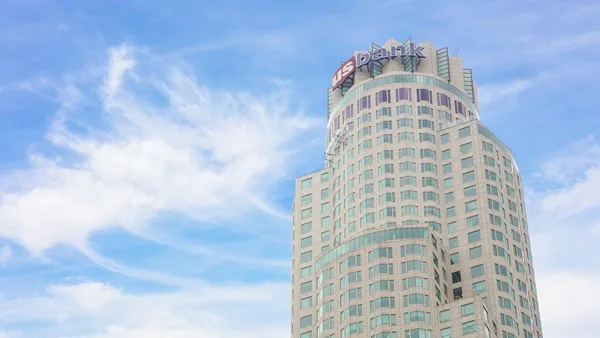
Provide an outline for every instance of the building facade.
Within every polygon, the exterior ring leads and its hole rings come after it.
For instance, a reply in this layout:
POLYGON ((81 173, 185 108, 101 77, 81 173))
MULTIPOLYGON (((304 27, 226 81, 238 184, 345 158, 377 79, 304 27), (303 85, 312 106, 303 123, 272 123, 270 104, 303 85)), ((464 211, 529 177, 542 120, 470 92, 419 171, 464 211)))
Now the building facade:
POLYGON ((541 326, 521 177, 510 149, 479 121, 477 91, 470 69, 464 69, 461 57, 449 55, 447 48, 437 49, 429 42, 419 44, 389 40, 382 46, 372 45, 369 51, 357 52, 334 73, 328 93, 328 127, 325 168, 298 178, 293 206, 292 311, 291 329, 293 338, 326 338, 365 337, 371 338, 542 337, 541 326))

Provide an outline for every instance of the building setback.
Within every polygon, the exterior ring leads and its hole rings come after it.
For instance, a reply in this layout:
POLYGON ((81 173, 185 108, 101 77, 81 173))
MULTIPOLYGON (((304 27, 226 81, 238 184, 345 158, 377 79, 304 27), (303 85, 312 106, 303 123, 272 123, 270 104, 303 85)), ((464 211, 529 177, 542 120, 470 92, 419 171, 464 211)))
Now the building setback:
POLYGON ((542 337, 541 326, 521 177, 510 149, 479 121, 477 92, 470 69, 463 68, 461 57, 449 55, 447 47, 436 50, 431 42, 419 44, 389 40, 382 46, 372 45, 368 51, 356 52, 332 74, 332 86, 328 91, 328 116, 325 169, 297 178, 293 205, 292 312, 291 330, 293 338, 326 338, 365 337, 375 338, 542 337))

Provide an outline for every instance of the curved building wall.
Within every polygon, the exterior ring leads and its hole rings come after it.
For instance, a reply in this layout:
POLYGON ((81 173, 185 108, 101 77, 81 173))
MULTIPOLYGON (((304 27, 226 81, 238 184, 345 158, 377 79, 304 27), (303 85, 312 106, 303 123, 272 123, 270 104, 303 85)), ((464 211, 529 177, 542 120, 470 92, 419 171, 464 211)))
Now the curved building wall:
MULTIPOLYGON (((461 73, 462 86, 457 85, 457 77, 441 77, 435 70, 436 60, 430 60, 417 67, 418 72, 404 72, 402 62, 389 60, 376 77, 365 77, 366 71, 357 71, 350 87, 331 90, 326 148, 326 169, 298 178, 294 202, 292 320, 292 337, 338 337, 457 337, 475 332, 482 337, 542 337, 520 176, 510 150, 478 120, 475 84, 463 81, 470 73, 461 73)), ((451 73, 463 65, 461 60, 454 58, 449 67, 451 73)), ((426 43, 423 51, 436 51, 430 43, 426 43)))

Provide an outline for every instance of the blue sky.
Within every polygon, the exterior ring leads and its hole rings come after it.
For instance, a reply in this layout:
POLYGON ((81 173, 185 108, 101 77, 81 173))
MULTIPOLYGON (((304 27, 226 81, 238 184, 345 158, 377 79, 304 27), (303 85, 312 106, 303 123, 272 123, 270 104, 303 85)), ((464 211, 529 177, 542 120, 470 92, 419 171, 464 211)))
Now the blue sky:
POLYGON ((169 1, 116 0, 94 1, 6 0, 0 4, 0 212, 0 337, 175 337, 289 337, 291 206, 294 177, 322 167, 327 91, 331 74, 352 52, 392 38, 430 41, 463 57, 479 87, 481 120, 513 149, 527 189, 528 210, 545 337, 598 337, 594 322, 600 309, 600 251, 596 244, 600 237, 600 149, 598 108, 593 104, 600 90, 598 60, 600 52, 600 4, 594 1, 331 1, 223 1, 215 2, 183 0, 169 1), (582 300, 575 291, 590 290, 582 300))

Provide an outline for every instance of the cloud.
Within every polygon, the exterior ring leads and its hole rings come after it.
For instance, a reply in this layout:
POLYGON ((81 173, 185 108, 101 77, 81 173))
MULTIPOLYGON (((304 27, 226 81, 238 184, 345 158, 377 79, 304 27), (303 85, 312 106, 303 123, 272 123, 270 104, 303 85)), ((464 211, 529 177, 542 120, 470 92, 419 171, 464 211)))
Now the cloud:
POLYGON ((600 223, 596 223, 598 224, 595 224, 590 227, 590 231, 591 235, 595 236, 599 236, 600 234, 600 223))
POLYGON ((589 236, 598 233, 600 202, 596 192, 600 189, 600 145, 592 134, 569 145, 555 153, 549 154, 546 160, 540 166, 540 170, 532 175, 530 179, 526 179, 527 203, 532 244, 539 296, 540 310, 545 336, 557 336, 596 337, 596 330, 593 324, 599 310, 600 294, 595 286, 600 282, 600 271, 594 268, 600 265, 600 255, 595 238, 589 236), (572 290, 585 290, 580 295, 572 290))
POLYGON ((537 76, 530 78, 515 79, 505 83, 491 84, 483 85, 478 88, 478 93, 479 103, 483 109, 489 108, 493 105, 508 99, 517 97, 522 93, 550 79, 551 77, 545 74, 541 74, 537 76))
POLYGON ((135 66, 136 62, 131 54, 132 52, 131 48, 124 44, 115 48, 111 48, 109 52, 110 58, 107 69, 107 74, 105 84, 105 89, 106 101, 110 104, 113 97, 119 88, 123 80, 124 74, 135 66))
POLYGON ((541 164, 541 170, 532 175, 541 180, 557 182, 564 185, 565 184, 572 183, 579 178, 582 173, 589 169, 600 166, 600 147, 594 135, 589 135, 576 141, 557 152, 552 154, 550 159, 541 164))
MULTIPOLYGON (((51 157, 37 152, 30 157, 31 168, 10 173, 1 179, 0 186, 11 187, 0 192, 0 236, 14 240, 36 256, 59 243, 86 249, 90 235, 100 230, 117 227, 132 231, 142 230, 147 222, 161 212, 180 214, 193 219, 199 223, 230 220, 252 212, 272 213, 275 218, 284 216, 270 203, 269 192, 296 162, 293 157, 299 146, 300 136, 312 131, 320 122, 294 110, 289 92, 277 87, 268 94, 235 93, 212 90, 199 84, 186 68, 154 58, 149 51, 126 44, 109 49, 106 73, 96 82, 99 87, 77 87, 77 81, 68 82, 70 94, 60 97, 61 109, 48 134, 48 140, 62 153, 61 157, 51 157)), ((248 231, 258 233, 268 225, 258 225, 248 231)))
POLYGON ((1 249, 0 250, 0 267, 4 267, 5 266, 5 262, 12 256, 12 249, 7 245, 3 245, 1 249))
POLYGON ((544 336, 551 337, 566 337, 593 338, 597 337, 597 327, 596 323, 600 300, 600 293, 597 287, 600 283, 600 274, 596 271, 583 272, 570 270, 560 270, 547 274, 543 274, 538 277, 541 316, 543 323, 544 336))
POLYGON ((133 338, 138 337, 196 337, 211 338, 238 337, 253 338, 257 337, 278 338, 285 336, 290 331, 287 324, 288 308, 286 300, 289 292, 289 285, 285 283, 246 285, 227 284, 218 286, 207 286, 201 289, 147 294, 141 293, 132 294, 108 284, 89 281, 77 284, 59 285, 50 285, 44 294, 32 297, 10 300, 0 299, 0 326, 35 323, 39 326, 33 333, 36 337, 116 338, 121 337, 133 338))

